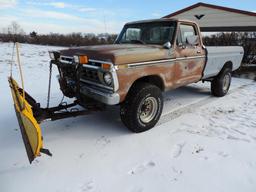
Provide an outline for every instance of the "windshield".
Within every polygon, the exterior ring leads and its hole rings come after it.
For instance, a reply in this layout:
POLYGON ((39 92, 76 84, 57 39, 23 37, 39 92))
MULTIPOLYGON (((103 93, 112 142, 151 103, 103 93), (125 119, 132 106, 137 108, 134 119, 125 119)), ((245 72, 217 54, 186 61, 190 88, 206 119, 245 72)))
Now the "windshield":
POLYGON ((162 45, 167 42, 171 42, 172 44, 173 37, 175 30, 176 23, 174 22, 159 22, 155 23, 151 22, 152 23, 142 23, 126 25, 122 31, 116 43, 123 44, 123 43, 136 44, 157 44, 162 45))

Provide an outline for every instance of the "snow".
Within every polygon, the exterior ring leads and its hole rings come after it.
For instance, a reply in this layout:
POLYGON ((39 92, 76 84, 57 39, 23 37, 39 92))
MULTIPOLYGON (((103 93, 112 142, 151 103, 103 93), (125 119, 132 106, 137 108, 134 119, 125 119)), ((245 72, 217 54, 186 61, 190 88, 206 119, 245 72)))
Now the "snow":
MULTIPOLYGON (((87 191, 102 192, 154 192, 158 191, 223 192, 229 191, 236 192, 254 192, 256 188, 256 117, 255 82, 251 80, 233 78, 231 89, 228 95, 222 98, 211 97, 209 83, 197 83, 165 93, 165 107, 160 121, 155 128, 147 132, 139 134, 130 133, 122 124, 119 117, 119 107, 110 107, 105 111, 86 116, 45 123, 41 125, 44 138, 44 146, 52 151, 53 157, 43 155, 35 160, 30 166, 28 162, 20 132, 14 111, 12 100, 7 80, 9 73, 12 44, 0 43, 0 91, 1 95, 0 108, 0 192, 30 191, 83 192, 87 191)), ((49 62, 48 51, 62 48, 22 44, 21 51, 26 90, 45 106, 47 94, 49 62)), ((51 104, 54 105, 60 102, 62 95, 59 90, 56 78, 53 78, 51 104)), ((14 75, 18 81, 19 75, 15 71, 14 75)), ((57 74, 56 68, 53 74, 57 74)))

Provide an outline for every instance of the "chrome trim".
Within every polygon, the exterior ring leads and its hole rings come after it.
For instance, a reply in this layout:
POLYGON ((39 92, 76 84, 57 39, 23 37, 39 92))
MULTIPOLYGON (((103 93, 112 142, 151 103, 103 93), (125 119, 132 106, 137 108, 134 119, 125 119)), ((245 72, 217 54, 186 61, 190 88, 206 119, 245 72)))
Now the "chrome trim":
POLYGON ((181 57, 175 59, 179 61, 181 60, 194 59, 204 58, 207 56, 203 55, 201 56, 197 56, 185 57, 181 57))
POLYGON ((73 57, 61 55, 61 57, 68 58, 69 59, 73 59, 73 57))
MULTIPOLYGON (((99 60, 89 59, 89 62, 102 63, 100 64, 104 63, 112 65, 114 64, 112 62, 99 60)), ((73 57, 67 56, 62 56, 64 55, 60 56, 60 62, 67 63, 68 64, 70 64, 73 63, 65 60, 62 60, 62 58, 72 59, 73 62, 73 57)), ((90 66, 89 64, 88 66, 90 66)))
POLYGON ((116 69, 112 69, 114 70, 110 71, 112 75, 113 81, 113 90, 116 91, 119 89, 119 83, 116 71, 116 69))
POLYGON ((100 67, 86 64, 83 64, 82 67, 85 68, 97 69, 97 70, 102 68, 100 67))
POLYGON ((67 64, 72 64, 73 62, 73 57, 65 56, 60 56, 60 62, 67 64), (71 63, 70 61, 62 60, 62 58, 72 59, 71 63))
POLYGON ((205 56, 194 56, 190 57, 183 57, 171 59, 157 60, 155 61, 141 62, 129 64, 128 65, 129 68, 133 67, 137 67, 147 65, 155 65, 160 63, 171 62, 186 60, 191 59, 198 59, 205 58, 205 56))
POLYGON ((89 59, 89 61, 97 63, 104 63, 113 65, 113 63, 111 62, 99 60, 89 59))
POLYGON ((80 81, 85 83, 97 86, 103 88, 113 91, 113 87, 106 86, 102 84, 97 83, 92 81, 86 80, 82 78, 80 78, 80 81))
POLYGON ((60 60, 61 63, 70 64, 71 64, 73 63, 68 61, 62 60, 60 60))
POLYGON ((119 104, 120 100, 120 95, 117 93, 105 93, 101 91, 97 90, 94 89, 86 86, 81 86, 80 91, 83 94, 89 97, 106 104, 109 105, 114 105, 119 104))
POLYGON ((175 61, 175 59, 168 59, 164 60, 152 61, 145 62, 141 62, 137 63, 128 64, 128 67, 134 67, 148 65, 152 65, 153 64, 154 65, 159 63, 170 62, 175 61))

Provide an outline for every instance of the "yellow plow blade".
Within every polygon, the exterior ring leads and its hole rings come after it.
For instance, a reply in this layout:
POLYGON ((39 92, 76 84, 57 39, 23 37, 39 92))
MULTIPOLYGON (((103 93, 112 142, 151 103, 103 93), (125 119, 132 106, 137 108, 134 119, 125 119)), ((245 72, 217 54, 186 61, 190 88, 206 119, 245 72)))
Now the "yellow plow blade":
POLYGON ((22 136, 26 150, 28 158, 30 163, 38 156, 40 156, 40 151, 43 150, 43 143, 40 125, 38 123, 34 116, 33 111, 31 106, 24 96, 23 91, 12 77, 9 77, 9 83, 14 103, 14 106, 19 124, 22 136))

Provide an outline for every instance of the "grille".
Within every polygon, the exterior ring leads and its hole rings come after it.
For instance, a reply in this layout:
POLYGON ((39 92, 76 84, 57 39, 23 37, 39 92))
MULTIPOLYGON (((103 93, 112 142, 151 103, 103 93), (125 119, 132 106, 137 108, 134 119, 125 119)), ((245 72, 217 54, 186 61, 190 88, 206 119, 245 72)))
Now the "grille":
POLYGON ((97 67, 101 67, 101 63, 97 62, 96 62, 89 60, 88 66, 89 65, 97 67))
MULTIPOLYGON (((99 76, 98 72, 101 67, 102 63, 96 60, 89 60, 89 63, 83 66, 82 69, 80 76, 80 79, 81 81, 86 80, 88 84, 89 83, 91 82, 93 85, 93 83, 102 84, 102 83, 99 76)), ((60 62, 64 64, 72 64, 73 62, 73 57, 63 56, 63 54, 60 58, 60 62)), ((70 67, 76 65, 71 65, 67 66, 67 65, 64 67, 71 69, 70 67)), ((65 74, 66 76, 70 76, 69 74, 65 74)), ((73 79, 75 77, 75 73, 74 75, 73 79)))
POLYGON ((72 57, 62 56, 60 58, 60 62, 68 64, 72 64, 73 60, 73 58, 72 57))
POLYGON ((100 80, 98 74, 98 70, 95 69, 83 68, 81 76, 81 79, 87 80, 95 82, 100 83, 100 80))

